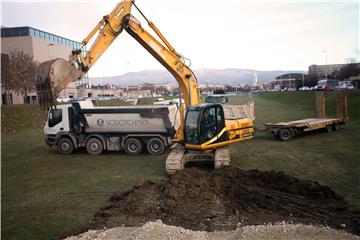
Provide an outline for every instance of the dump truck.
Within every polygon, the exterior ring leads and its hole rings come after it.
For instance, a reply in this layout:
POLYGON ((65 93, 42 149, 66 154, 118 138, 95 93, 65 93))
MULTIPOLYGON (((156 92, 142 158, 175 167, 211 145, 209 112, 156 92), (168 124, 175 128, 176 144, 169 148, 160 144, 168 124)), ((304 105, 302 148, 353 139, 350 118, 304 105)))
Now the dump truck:
POLYGON ((96 106, 90 101, 82 101, 69 104, 59 105, 55 108, 50 108, 48 114, 44 129, 45 141, 51 147, 56 146, 60 154, 71 154, 75 149, 82 148, 86 148, 87 152, 92 155, 100 155, 104 150, 113 151, 119 151, 123 150, 130 155, 136 155, 141 153, 145 147, 150 154, 161 154, 172 144, 172 140, 180 123, 180 119, 177 105, 159 106, 119 106, 113 107, 96 106))

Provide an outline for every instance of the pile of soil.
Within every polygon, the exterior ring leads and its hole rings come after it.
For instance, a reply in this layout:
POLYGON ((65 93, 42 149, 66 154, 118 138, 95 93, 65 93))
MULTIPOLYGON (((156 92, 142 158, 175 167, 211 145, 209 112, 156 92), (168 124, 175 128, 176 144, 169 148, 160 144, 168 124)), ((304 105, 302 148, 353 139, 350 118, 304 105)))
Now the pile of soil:
POLYGON ((110 200, 111 204, 98 211, 85 230, 90 229, 99 229, 105 227, 109 228, 117 226, 140 226, 146 222, 161 219, 165 224, 179 226, 187 229, 212 231, 236 229, 239 225, 256 225, 279 222, 298 223, 329 226, 333 228, 341 229, 360 235, 360 213, 350 211, 344 200, 333 192, 330 188, 311 181, 304 181, 294 178, 283 173, 270 171, 264 172, 256 170, 246 171, 233 167, 227 167, 222 169, 211 171, 190 168, 171 176, 159 183, 147 181, 137 185, 126 192, 113 195, 110 200))

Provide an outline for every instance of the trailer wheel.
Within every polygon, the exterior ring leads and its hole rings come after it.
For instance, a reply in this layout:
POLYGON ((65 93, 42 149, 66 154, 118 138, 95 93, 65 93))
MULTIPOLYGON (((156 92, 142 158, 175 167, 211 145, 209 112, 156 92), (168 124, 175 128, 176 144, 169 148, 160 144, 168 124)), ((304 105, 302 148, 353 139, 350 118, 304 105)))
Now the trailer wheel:
POLYGON ((330 133, 331 132, 333 128, 332 125, 327 125, 325 129, 326 129, 326 132, 330 133))
POLYGON ((292 139, 293 138, 293 134, 291 130, 286 128, 285 129, 281 129, 278 133, 278 136, 281 141, 288 141, 292 139))
POLYGON ((136 138, 130 138, 126 140, 124 144, 124 148, 125 152, 129 155, 139 155, 141 153, 142 149, 142 144, 140 140, 136 138))
POLYGON ((87 139, 86 145, 86 149, 89 154, 94 155, 100 155, 103 151, 103 145, 101 141, 97 138, 96 138, 93 137, 88 140, 87 139))
POLYGON ((165 145, 163 141, 161 139, 154 137, 149 140, 147 144, 147 149, 149 153, 153 155, 157 155, 162 154, 165 150, 165 145))
POLYGON ((340 128, 340 124, 336 123, 332 125, 332 130, 335 131, 339 130, 340 128))
POLYGON ((72 141, 68 138, 61 138, 58 142, 57 146, 58 148, 58 152, 61 154, 69 154, 73 153, 74 149, 74 146, 72 141))

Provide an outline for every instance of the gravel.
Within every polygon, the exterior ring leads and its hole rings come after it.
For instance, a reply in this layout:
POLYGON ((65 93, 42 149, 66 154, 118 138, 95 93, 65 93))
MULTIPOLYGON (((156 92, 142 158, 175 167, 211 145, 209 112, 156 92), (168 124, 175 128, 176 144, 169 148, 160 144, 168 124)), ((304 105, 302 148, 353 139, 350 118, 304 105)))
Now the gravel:
POLYGON ((360 239, 360 237, 340 230, 332 229, 328 227, 323 227, 299 224, 288 224, 284 222, 275 224, 260 225, 252 226, 243 226, 239 225, 236 230, 228 231, 219 231, 215 232, 197 231, 188 230, 181 227, 170 226, 165 224, 160 220, 145 223, 142 227, 118 227, 109 229, 97 230, 90 230, 77 236, 72 236, 65 239, 68 240, 114 240, 118 239, 131 240, 140 240, 157 239, 188 240, 192 239, 201 240, 234 240, 236 239, 251 240, 284 239, 289 240, 308 240, 313 239, 326 240, 330 239, 335 240, 351 240, 360 239))

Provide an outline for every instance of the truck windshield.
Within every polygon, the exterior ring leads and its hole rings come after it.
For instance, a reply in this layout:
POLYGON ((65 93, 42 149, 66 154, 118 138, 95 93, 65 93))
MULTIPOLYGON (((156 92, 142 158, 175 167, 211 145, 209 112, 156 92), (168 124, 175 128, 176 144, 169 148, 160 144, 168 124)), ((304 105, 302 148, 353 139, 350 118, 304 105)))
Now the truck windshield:
POLYGON ((197 125, 199 113, 199 111, 195 111, 193 110, 187 112, 185 123, 185 137, 188 143, 192 144, 196 144, 199 142, 198 129, 197 125))
POLYGON ((50 109, 49 112, 49 118, 48 123, 49 127, 53 127, 62 121, 62 110, 60 109, 50 109))

